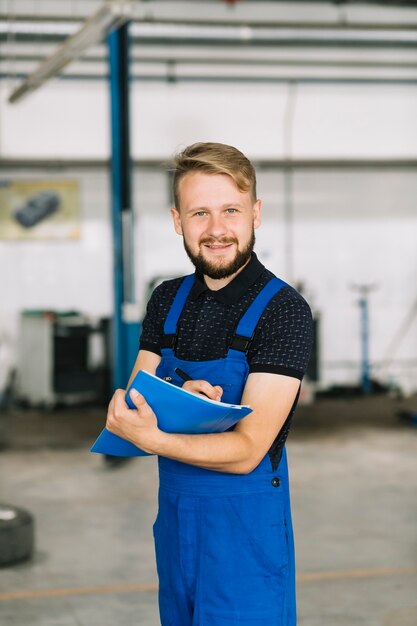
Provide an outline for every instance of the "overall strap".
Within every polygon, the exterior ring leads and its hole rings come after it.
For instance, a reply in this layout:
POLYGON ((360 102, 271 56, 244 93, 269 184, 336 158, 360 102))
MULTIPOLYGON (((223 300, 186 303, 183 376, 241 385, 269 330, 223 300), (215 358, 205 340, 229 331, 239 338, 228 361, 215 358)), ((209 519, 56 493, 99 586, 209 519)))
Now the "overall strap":
POLYGON ((235 334, 230 346, 230 349, 247 352, 256 329, 259 320, 267 305, 270 301, 287 283, 276 277, 272 277, 269 281, 263 288, 241 318, 235 332, 235 334))
POLYGON ((194 273, 185 277, 179 287, 169 311, 164 324, 164 332, 163 345, 160 347, 173 347, 174 342, 177 330, 177 324, 182 311, 189 294, 194 283, 194 273))

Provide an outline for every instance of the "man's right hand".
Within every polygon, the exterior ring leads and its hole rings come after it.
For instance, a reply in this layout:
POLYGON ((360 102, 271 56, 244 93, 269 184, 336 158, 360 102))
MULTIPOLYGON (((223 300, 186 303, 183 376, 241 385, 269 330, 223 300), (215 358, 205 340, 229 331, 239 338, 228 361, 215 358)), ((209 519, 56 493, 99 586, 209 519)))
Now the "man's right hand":
POLYGON ((213 386, 208 382, 204 380, 193 380, 184 382, 182 388, 198 395, 203 395, 213 400, 220 401, 223 393, 223 389, 219 386, 213 386))

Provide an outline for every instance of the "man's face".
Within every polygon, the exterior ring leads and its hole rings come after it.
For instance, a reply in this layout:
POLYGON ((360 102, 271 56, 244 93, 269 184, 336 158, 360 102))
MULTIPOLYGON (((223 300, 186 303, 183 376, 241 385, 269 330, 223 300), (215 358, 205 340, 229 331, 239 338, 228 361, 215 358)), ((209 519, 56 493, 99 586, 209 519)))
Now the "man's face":
POLYGON ((171 209, 176 232, 183 236, 185 250, 196 268, 211 279, 223 279, 234 275, 249 261, 254 244, 254 231, 261 223, 261 201, 253 202, 250 192, 240 192, 230 176, 223 174, 210 174, 199 172, 190 172, 180 180, 179 189, 180 207, 171 209))

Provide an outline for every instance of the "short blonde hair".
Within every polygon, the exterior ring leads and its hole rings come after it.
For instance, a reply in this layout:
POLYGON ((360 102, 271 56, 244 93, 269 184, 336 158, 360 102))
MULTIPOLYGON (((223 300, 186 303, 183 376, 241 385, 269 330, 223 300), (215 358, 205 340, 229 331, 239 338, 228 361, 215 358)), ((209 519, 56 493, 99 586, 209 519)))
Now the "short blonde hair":
POLYGON ((174 157, 174 170, 173 187, 175 206, 179 211, 179 184, 181 180, 187 173, 195 171, 200 171, 211 174, 225 174, 230 176, 235 183, 240 192, 245 192, 250 191, 254 203, 257 199, 256 192, 256 175, 254 167, 244 154, 234 147, 229 145, 218 143, 208 142, 206 143, 196 143, 186 148, 174 157))

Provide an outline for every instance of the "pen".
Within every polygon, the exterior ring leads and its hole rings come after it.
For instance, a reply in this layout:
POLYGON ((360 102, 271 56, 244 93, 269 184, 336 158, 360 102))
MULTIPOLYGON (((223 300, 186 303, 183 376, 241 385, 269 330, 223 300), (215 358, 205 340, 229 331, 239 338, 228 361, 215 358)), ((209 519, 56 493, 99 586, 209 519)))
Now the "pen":
MULTIPOLYGON (((185 372, 179 368, 174 368, 175 373, 183 380, 184 380, 185 382, 190 381, 194 379, 185 372)), ((202 392, 201 391, 202 395, 206 396, 206 394, 202 392)), ((220 396, 219 395, 218 400, 220 400, 220 396)), ((208 396, 210 400, 210 398, 208 395, 207 398, 208 396)))
POLYGON ((189 381, 194 380, 189 375, 179 368, 175 368, 174 370, 177 375, 184 381, 189 381))

